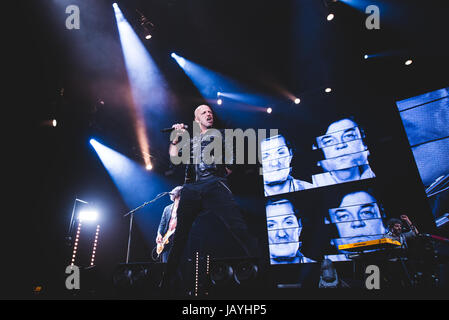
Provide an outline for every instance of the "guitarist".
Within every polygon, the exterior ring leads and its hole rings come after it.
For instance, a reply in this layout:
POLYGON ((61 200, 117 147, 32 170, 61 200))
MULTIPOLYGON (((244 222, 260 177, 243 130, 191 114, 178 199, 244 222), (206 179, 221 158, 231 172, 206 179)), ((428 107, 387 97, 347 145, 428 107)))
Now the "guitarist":
POLYGON ((170 199, 173 203, 165 207, 162 215, 158 230, 156 241, 157 246, 158 250, 163 249, 163 251, 159 254, 161 257, 163 263, 166 263, 168 258, 169 253, 172 246, 173 234, 176 228, 177 222, 177 212, 182 186, 177 186, 169 193, 170 199))

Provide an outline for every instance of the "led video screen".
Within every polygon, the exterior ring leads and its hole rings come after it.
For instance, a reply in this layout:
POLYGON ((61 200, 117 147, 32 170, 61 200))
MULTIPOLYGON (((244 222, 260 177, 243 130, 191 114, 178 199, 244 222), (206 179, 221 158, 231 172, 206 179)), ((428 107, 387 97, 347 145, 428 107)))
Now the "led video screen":
MULTIPOLYGON (((387 217, 378 191, 375 182, 371 181, 360 181, 348 184, 330 186, 312 193, 298 192, 275 197, 269 197, 265 203, 270 264, 274 265, 280 264, 312 263, 325 258, 335 261, 348 261, 347 257, 350 252, 340 248, 345 245, 372 241, 385 238, 387 217)), ((365 250, 375 250, 368 247, 365 250)))
MULTIPOLYGON (((327 257, 331 260, 347 260, 344 249, 340 249, 346 245, 365 243, 384 238, 387 232, 386 223, 386 216, 379 198, 372 188, 363 188, 353 188, 350 190, 341 190, 334 195, 329 195, 330 201, 325 205, 328 207, 327 214, 324 218, 324 223, 331 228, 330 235, 330 240, 331 248, 327 253, 327 257)), ((365 249, 369 251, 374 249, 368 246, 365 249)))
POLYGON ((273 201, 268 201, 266 205, 266 212, 268 236, 268 241, 271 264, 287 264, 309 262, 312 261, 305 257, 301 251, 302 243, 299 241, 302 229, 302 219, 298 212, 290 200, 286 199, 280 199, 273 201))
POLYGON ((416 163, 437 227, 441 226, 448 220, 449 212, 449 95, 448 88, 441 89, 399 101, 396 104, 416 163))
POLYGON ((370 164, 370 152, 367 141, 367 131, 353 115, 336 115, 332 121, 321 121, 317 115, 317 123, 322 122, 316 130, 312 130, 309 137, 302 135, 288 136, 282 131, 261 141, 260 146, 268 241, 268 249, 271 265, 310 263, 314 263, 326 258, 335 261, 346 261, 349 252, 340 249, 341 246, 385 238, 386 230, 386 216, 376 190, 376 176, 370 164), (302 148, 300 154, 294 146, 298 140, 308 140, 306 151, 302 148), (295 175, 301 171, 300 177, 295 175))
POLYGON ((328 124, 326 130, 312 140, 309 151, 309 157, 315 159, 315 168, 310 170, 309 176, 300 180, 292 175, 293 168, 292 159, 295 155, 288 140, 281 134, 262 140, 260 146, 264 187, 264 193, 266 197, 293 192, 349 182, 366 179, 375 178, 375 175, 369 164, 369 151, 365 141, 365 132, 352 117, 346 117, 328 124))

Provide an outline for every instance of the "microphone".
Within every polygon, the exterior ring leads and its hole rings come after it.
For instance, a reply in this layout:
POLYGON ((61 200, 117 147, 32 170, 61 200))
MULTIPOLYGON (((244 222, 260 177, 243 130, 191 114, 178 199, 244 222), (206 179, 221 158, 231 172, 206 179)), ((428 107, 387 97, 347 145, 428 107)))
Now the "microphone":
MULTIPOLYGON (((161 129, 161 132, 167 133, 168 132, 173 132, 171 131, 176 130, 172 127, 168 128, 161 129)), ((184 129, 188 129, 188 125, 184 125, 183 129, 184 127, 184 129)))

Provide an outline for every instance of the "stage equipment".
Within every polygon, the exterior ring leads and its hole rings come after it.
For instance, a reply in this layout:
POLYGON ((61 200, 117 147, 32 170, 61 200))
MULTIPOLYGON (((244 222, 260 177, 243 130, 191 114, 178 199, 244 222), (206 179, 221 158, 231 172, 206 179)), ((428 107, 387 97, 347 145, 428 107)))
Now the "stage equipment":
POLYGON ((368 241, 352 243, 343 245, 339 245, 338 248, 339 250, 346 251, 355 252, 367 250, 381 249, 390 248, 396 248, 401 246, 400 242, 394 240, 389 238, 381 238, 383 239, 370 240, 368 241))
POLYGON ((166 265, 162 263, 135 263, 123 264, 118 264, 113 274, 112 280, 115 292, 119 297, 146 297, 144 298, 152 297, 156 297, 160 295, 160 290, 158 286, 162 278, 163 271, 166 265))
POLYGON ((152 38, 154 33, 155 28, 154 24, 139 11, 136 8, 136 11, 139 15, 139 22, 143 32, 144 37, 148 40, 152 38))
POLYGON ((75 198, 71 217, 69 226, 67 234, 66 239, 69 245, 71 246, 71 239, 72 241, 71 235, 75 219, 75 213, 77 204, 78 202, 80 203, 87 204, 89 203, 85 201, 77 198, 75 198))
POLYGON ((77 203, 88 205, 89 202, 76 198, 73 206, 71 219, 67 235, 65 238, 67 246, 72 247, 70 264, 80 267, 94 267, 95 259, 97 248, 100 229, 100 225, 94 223, 98 218, 98 212, 85 206, 83 209, 78 210, 77 203), (73 230, 74 224, 77 219, 78 221, 78 225, 76 231, 73 230), (79 211, 77 216, 75 220, 76 211, 79 211))
POLYGON ((227 258, 223 259, 210 259, 210 268, 208 274, 207 282, 204 286, 205 294, 210 297, 214 297, 227 296, 231 297, 241 296, 239 297, 257 295, 262 293, 266 287, 266 282, 262 275, 263 273, 261 265, 256 258, 227 258))

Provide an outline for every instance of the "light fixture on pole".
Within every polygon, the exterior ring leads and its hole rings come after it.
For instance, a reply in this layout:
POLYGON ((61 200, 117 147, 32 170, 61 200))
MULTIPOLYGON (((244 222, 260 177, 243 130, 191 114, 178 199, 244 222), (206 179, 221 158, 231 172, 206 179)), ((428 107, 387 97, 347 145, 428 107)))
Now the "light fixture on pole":
POLYGON ((155 27, 154 24, 139 11, 136 8, 136 11, 139 15, 139 22, 142 28, 144 37, 147 40, 151 39, 153 36, 155 27))
POLYGON ((327 16, 326 17, 327 21, 332 21, 335 17, 334 9, 333 11, 331 7, 332 5, 333 7, 333 3, 337 2, 337 0, 323 0, 323 2, 327 12, 327 16))
POLYGON ((77 198, 75 197, 71 218, 66 239, 68 245, 71 246, 71 239, 72 241, 71 235, 74 222, 75 218, 75 214, 77 203, 80 202, 78 203, 88 204, 88 202, 77 198))

